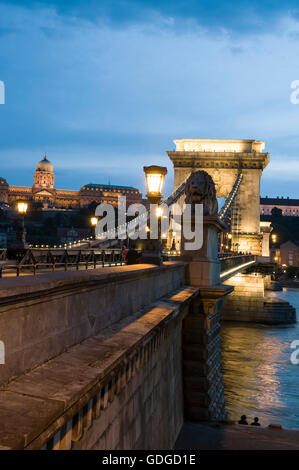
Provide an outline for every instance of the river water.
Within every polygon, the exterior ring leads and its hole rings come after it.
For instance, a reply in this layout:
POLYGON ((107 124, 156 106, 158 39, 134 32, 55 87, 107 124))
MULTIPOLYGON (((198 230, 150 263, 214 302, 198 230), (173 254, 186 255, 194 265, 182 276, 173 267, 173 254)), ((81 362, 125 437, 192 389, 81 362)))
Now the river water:
MULTIPOLYGON (((290 355, 295 351, 291 347, 292 341, 299 340, 299 321, 295 325, 287 326, 268 326, 238 322, 222 322, 223 375, 226 403, 229 419, 238 420, 242 414, 246 414, 250 422, 255 416, 259 417, 262 426, 272 423, 279 423, 286 428, 299 429, 299 365, 291 364, 290 355)), ((297 320, 299 320, 299 289, 285 289, 281 292, 267 292, 266 296, 274 296, 290 302, 297 309, 297 320)))

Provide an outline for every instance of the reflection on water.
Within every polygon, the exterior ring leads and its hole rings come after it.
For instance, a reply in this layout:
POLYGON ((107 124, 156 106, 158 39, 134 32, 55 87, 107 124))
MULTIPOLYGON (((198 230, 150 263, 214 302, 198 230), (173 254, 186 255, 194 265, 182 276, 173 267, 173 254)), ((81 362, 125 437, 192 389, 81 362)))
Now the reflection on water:
MULTIPOLYGON (((293 365, 290 361, 290 355, 294 351, 290 346, 293 340, 299 340, 299 323, 289 326, 277 326, 273 327, 247 323, 223 322, 222 326, 223 376, 227 409, 230 419, 238 420, 242 414, 246 414, 249 420, 258 416, 262 425, 267 425, 271 423, 279 423, 288 428, 299 429, 299 365, 293 365)), ((289 301, 297 310, 297 317, 299 321, 299 291, 295 289, 284 289, 284 292, 267 292, 267 296, 274 296, 289 301)))

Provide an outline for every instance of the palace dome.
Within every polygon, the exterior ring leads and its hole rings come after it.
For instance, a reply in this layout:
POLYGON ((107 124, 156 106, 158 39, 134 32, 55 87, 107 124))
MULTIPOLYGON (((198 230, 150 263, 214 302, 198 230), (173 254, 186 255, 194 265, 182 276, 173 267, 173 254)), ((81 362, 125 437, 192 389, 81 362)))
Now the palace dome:
POLYGON ((54 168, 52 164, 47 158, 46 155, 38 164, 36 168, 36 170, 42 171, 46 171, 49 172, 54 173, 54 168))
POLYGON ((5 178, 0 177, 0 185, 8 186, 8 184, 5 178))

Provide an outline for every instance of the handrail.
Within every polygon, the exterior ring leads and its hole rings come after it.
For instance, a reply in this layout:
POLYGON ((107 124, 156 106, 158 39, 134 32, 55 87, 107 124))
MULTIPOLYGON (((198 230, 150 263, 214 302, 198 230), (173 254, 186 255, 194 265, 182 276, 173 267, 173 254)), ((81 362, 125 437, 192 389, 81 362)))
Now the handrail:
POLYGON ((220 277, 222 281, 230 277, 236 273, 241 269, 245 269, 256 263, 256 255, 241 255, 239 256, 234 256, 226 258, 220 259, 220 273, 221 271, 220 277))
POLYGON ((106 250, 88 250, 84 251, 78 250, 78 253, 70 253, 71 250, 66 251, 59 256, 49 250, 46 252, 39 253, 40 257, 35 257, 37 254, 28 250, 23 258, 17 264, 4 264, 0 265, 0 279, 5 272, 16 275, 18 277, 22 273, 28 273, 28 271, 35 275, 42 272, 55 272, 57 269, 62 268, 66 271, 75 267, 78 271, 83 265, 87 271, 87 269, 91 268, 95 269, 99 267, 112 266, 120 266, 125 264, 123 259, 121 250, 110 249, 106 250))

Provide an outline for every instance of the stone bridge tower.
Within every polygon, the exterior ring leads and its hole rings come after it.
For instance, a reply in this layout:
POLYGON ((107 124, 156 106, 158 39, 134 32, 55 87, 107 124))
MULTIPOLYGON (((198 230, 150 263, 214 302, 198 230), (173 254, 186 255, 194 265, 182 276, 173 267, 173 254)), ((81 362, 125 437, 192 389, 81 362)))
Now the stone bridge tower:
POLYGON ((243 177, 239 191, 232 210, 232 241, 236 251, 249 252, 259 255, 261 254, 260 211, 260 180, 263 170, 269 162, 269 154, 262 151, 266 145, 263 141, 249 140, 194 139, 173 140, 176 145, 176 151, 167 151, 168 155, 174 166, 174 191, 180 186, 193 171, 204 170, 210 174, 215 182, 217 197, 227 198, 240 171, 242 172, 243 177))

